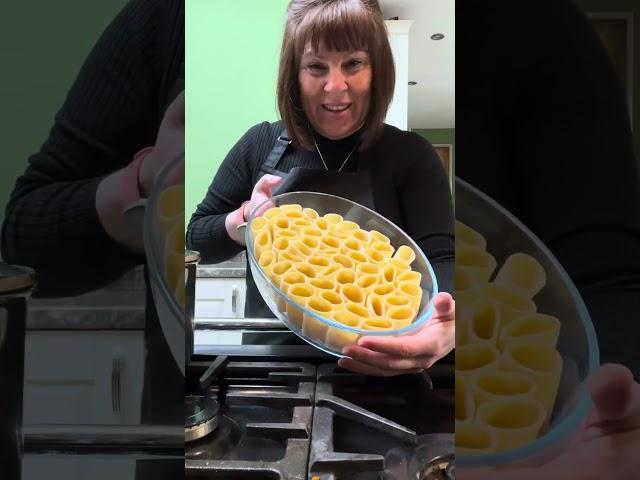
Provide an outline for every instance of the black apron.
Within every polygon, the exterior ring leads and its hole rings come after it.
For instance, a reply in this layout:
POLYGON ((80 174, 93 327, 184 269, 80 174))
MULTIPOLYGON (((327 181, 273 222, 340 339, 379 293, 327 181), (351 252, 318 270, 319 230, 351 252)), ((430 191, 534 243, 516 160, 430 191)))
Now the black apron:
MULTIPOLYGON (((266 174, 278 175, 285 180, 274 190, 273 195, 295 191, 311 191, 335 195, 351 200, 375 211, 371 170, 371 157, 367 151, 359 153, 358 167, 356 172, 341 172, 295 167, 287 173, 278 170, 277 166, 291 142, 285 129, 278 138, 274 147, 261 167, 258 178, 266 174)), ((254 282, 247 260, 246 283, 245 317, 249 318, 264 317, 273 318, 275 317, 262 298, 254 282)))

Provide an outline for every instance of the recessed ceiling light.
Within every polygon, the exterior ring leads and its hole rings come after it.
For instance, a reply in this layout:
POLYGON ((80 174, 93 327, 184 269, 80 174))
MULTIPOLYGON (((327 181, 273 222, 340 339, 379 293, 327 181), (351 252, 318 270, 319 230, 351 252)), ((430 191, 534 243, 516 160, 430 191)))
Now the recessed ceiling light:
POLYGON ((432 35, 429 37, 433 40, 442 40, 444 38, 444 34, 440 33, 436 33, 432 35))
POLYGON ((417 84, 417 82, 415 81, 408 81, 408 85, 412 86, 417 84))

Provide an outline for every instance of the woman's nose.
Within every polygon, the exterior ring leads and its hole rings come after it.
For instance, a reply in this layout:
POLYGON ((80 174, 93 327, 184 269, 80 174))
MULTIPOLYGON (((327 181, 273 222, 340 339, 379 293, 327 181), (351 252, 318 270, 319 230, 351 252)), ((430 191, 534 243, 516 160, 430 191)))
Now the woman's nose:
POLYGON ((329 92, 342 91, 347 90, 348 86, 346 79, 346 77, 340 68, 330 68, 327 81, 324 88, 325 92, 329 92))

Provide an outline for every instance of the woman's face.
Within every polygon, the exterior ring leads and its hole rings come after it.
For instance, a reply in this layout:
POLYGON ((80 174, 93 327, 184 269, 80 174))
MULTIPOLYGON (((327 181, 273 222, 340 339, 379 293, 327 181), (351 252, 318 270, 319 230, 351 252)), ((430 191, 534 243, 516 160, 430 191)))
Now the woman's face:
POLYGON ((302 55, 298 77, 303 109, 313 128, 322 135, 330 139, 339 139, 347 137, 357 131, 364 123, 369 107, 371 89, 372 71, 368 54, 363 51, 328 51, 322 45, 317 52, 308 50, 302 55))

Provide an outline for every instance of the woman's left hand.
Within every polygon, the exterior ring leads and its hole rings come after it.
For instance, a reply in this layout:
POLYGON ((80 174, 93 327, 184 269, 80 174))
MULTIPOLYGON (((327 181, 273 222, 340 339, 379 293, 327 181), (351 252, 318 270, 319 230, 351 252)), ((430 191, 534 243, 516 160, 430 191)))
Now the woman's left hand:
POLYGON ((455 345, 455 303, 450 294, 443 292, 434 297, 435 312, 432 318, 415 334, 396 337, 380 337, 372 336, 362 337, 356 345, 346 346, 342 353, 347 356, 340 359, 338 363, 341 367, 366 375, 383 376, 389 376, 421 372, 452 351, 455 345))

